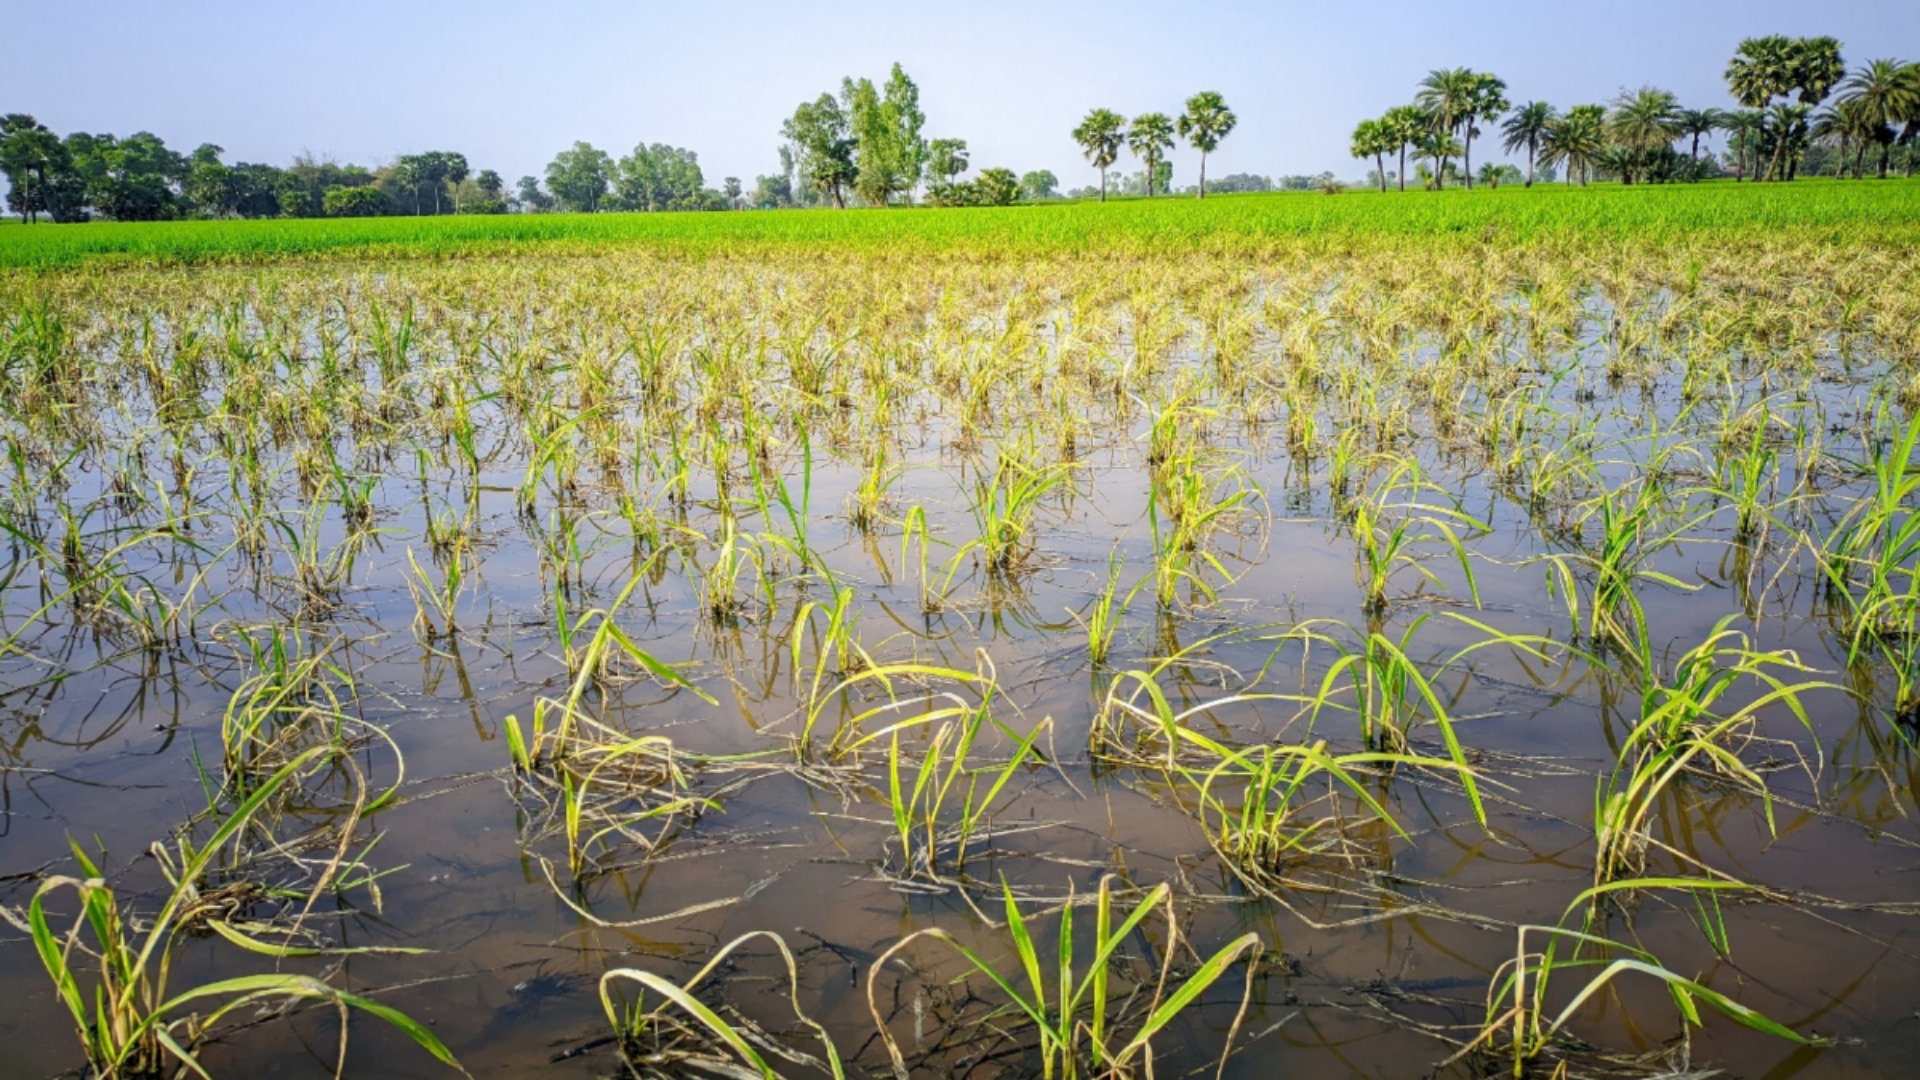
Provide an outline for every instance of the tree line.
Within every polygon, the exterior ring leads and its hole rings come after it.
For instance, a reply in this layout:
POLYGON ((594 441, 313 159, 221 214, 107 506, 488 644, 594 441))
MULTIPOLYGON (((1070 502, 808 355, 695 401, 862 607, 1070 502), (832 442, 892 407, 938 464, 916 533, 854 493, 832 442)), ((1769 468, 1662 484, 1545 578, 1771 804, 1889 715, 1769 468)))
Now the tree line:
MULTIPOLYGON (((800 103, 780 127, 779 172, 757 177, 750 191, 734 176, 710 189, 693 150, 644 141, 621 158, 581 141, 555 155, 541 177, 525 176, 510 188, 495 170, 473 170, 465 156, 448 150, 409 154, 372 169, 302 154, 287 166, 224 161, 225 150, 211 142, 183 155, 152 133, 58 135, 26 113, 0 115, 0 170, 8 180, 7 208, 30 222, 245 217, 291 217, 741 209, 912 203, 920 191, 933 206, 996 205, 1061 196, 1054 173, 992 167, 963 180, 972 166, 966 139, 926 136, 918 86, 896 62, 884 81, 847 77, 837 90, 800 103)), ((1835 38, 1775 36, 1742 40, 1724 74, 1739 109, 1685 108, 1673 93, 1652 86, 1623 92, 1610 103, 1558 108, 1544 101, 1510 102, 1504 79, 1464 67, 1435 70, 1420 82, 1413 101, 1355 126, 1350 152, 1374 164, 1370 180, 1379 187, 1496 185, 1564 176, 1568 184, 1611 178, 1629 184, 1697 180, 1720 175, 1761 182, 1790 180, 1803 173, 1887 177, 1898 165, 1911 177, 1920 145, 1920 63, 1880 58, 1848 71, 1835 38), (1502 150, 1525 159, 1525 171, 1504 162, 1472 167, 1476 140, 1498 136, 1502 150), (1702 139, 1727 135, 1724 155, 1702 154, 1702 139)), ((1149 196, 1173 191, 1170 153, 1181 139, 1200 155, 1196 194, 1310 186, 1338 190, 1333 176, 1268 178, 1242 174, 1209 182, 1206 159, 1236 127, 1237 117, 1217 91, 1191 96, 1178 117, 1155 111, 1128 119, 1112 109, 1094 108, 1070 134, 1099 177, 1099 186, 1066 193, 1105 200, 1111 190, 1149 196), (1123 153, 1134 155, 1143 169, 1108 182, 1123 153)))
POLYGON ((127 137, 77 132, 61 137, 28 114, 0 115, 0 170, 8 179, 7 209, 29 221, 79 222, 101 217, 123 221, 149 221, 185 218, 364 216, 388 214, 503 213, 512 207, 503 179, 494 170, 472 170, 466 157, 456 152, 439 151, 403 156, 377 170, 300 155, 289 166, 223 161, 224 148, 207 142, 186 155, 172 149, 158 136, 143 131, 127 137))
POLYGON ((1498 122, 1502 148, 1526 159, 1523 183, 1531 187, 1542 170, 1563 169, 1568 185, 1606 177, 1626 184, 1693 181, 1724 175, 1759 182, 1792 180, 1803 171, 1860 178, 1871 167, 1881 179, 1891 174, 1897 149, 1911 177, 1920 130, 1920 64, 1882 58, 1848 72, 1837 39, 1774 36, 1743 39, 1725 70, 1725 79, 1740 109, 1686 108, 1673 93, 1651 86, 1621 93, 1609 104, 1581 104, 1562 111, 1543 101, 1510 104, 1505 81, 1492 74, 1461 68, 1435 70, 1422 80, 1413 102, 1359 123, 1352 134, 1352 156, 1375 162, 1372 178, 1383 192, 1392 176, 1405 191, 1409 153, 1414 157, 1416 182, 1431 190, 1457 181, 1471 190, 1476 179, 1492 187, 1519 170, 1496 164, 1472 170, 1473 141, 1483 134, 1480 124, 1498 122), (1729 136, 1724 158, 1701 154, 1701 141, 1720 132, 1729 136))
POLYGON ((7 208, 27 221, 82 222, 98 217, 121 221, 150 221, 195 218, 350 217, 397 215, 484 214, 561 209, 588 212, 604 210, 725 210, 743 205, 739 180, 728 177, 722 190, 708 189, 694 152, 661 144, 642 144, 618 160, 582 142, 558 154, 545 170, 545 187, 537 177, 525 176, 511 189, 494 169, 473 170, 464 154, 444 150, 405 155, 374 169, 300 154, 289 166, 223 161, 224 148, 209 143, 183 155, 147 131, 123 138, 105 134, 74 133, 61 137, 26 113, 0 116, 0 169, 8 180, 7 208))

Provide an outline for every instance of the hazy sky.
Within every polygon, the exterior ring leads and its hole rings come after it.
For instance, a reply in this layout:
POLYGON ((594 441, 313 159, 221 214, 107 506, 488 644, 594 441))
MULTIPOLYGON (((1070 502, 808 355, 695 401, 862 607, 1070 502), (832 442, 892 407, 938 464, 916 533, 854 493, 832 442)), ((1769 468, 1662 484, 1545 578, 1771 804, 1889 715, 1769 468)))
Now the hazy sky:
MULTIPOLYGON (((28 111, 60 133, 153 131, 183 152, 206 140, 226 147, 229 159, 283 163, 303 149, 370 166, 414 150, 454 149, 512 179, 533 172, 578 138, 620 155, 642 140, 695 149, 711 185, 775 170, 778 127, 795 106, 857 73, 880 79, 897 59, 920 85, 928 135, 967 138, 975 167, 1052 168, 1068 188, 1094 182, 1067 134, 1089 107, 1174 113, 1194 90, 1218 89, 1240 116, 1240 126, 1212 158, 1209 173, 1364 173, 1346 152, 1353 123, 1409 99, 1420 77, 1435 67, 1464 65, 1500 74, 1514 102, 1540 98, 1564 107, 1649 83, 1675 91, 1688 106, 1730 105, 1720 73, 1740 37, 1767 33, 1830 34, 1842 40, 1849 66, 1880 56, 1920 58, 1920 3, 1915 0, 1609 0, 1582 4, 1426 2, 1028 2, 651 4, 562 0, 330 0, 292 4, 270 0, 0 0, 0 112, 28 111)), ((1195 155, 1175 155, 1176 183, 1192 183, 1195 155)))

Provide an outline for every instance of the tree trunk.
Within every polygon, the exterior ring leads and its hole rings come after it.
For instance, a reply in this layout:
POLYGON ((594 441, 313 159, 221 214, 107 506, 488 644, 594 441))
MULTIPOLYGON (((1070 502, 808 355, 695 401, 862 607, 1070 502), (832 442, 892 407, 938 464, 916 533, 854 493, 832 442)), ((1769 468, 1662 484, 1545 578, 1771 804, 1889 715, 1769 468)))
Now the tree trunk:
POLYGON ((1206 172, 1206 165, 1207 155, 1205 151, 1202 152, 1199 174, 1199 185, 1197 197, 1203 199, 1205 194, 1206 172))
POLYGON ((1529 151, 1527 180, 1524 186, 1529 189, 1534 184, 1537 149, 1535 142, 1530 138, 1528 144, 1529 151))
POLYGON ((1881 143, 1878 170, 1878 178, 1883 180, 1887 178, 1890 164, 1890 143, 1881 143))
POLYGON ((1378 177, 1379 189, 1381 193, 1385 193, 1387 189, 1387 183, 1384 168, 1384 152, 1376 150, 1376 166, 1378 177))
POLYGON ((1100 200, 1103 204, 1107 198, 1107 187, 1106 170, 1104 166, 1099 169, 1100 175, 1100 200))
POLYGON ((1465 177, 1465 189, 1471 191, 1473 186, 1473 175, 1471 165, 1471 144, 1473 129, 1473 118, 1470 114, 1464 127, 1463 158, 1463 170, 1465 177))
POLYGON ((1406 143, 1402 141, 1399 152, 1399 170, 1397 179, 1398 189, 1401 193, 1405 193, 1406 157, 1406 143))

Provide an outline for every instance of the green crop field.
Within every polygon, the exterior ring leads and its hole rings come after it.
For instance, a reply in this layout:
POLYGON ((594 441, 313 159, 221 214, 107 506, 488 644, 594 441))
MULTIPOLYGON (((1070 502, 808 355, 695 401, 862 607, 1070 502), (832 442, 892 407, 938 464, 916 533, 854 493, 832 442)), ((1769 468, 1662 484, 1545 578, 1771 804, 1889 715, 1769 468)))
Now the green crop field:
POLYGON ((1920 222, 1920 183, 1809 182, 1789 186, 1744 184, 1507 188, 1494 191, 1306 193, 1044 204, 963 210, 823 210, 773 213, 599 214, 90 224, 9 229, 0 246, 0 268, 46 268, 103 260, 156 264, 270 260, 317 255, 392 258, 478 255, 507 249, 632 246, 719 253, 809 244, 901 254, 930 250, 994 253, 1110 248, 1147 251, 1193 246, 1214 250, 1247 250, 1309 238, 1462 236, 1475 239, 1679 237, 1704 231, 1820 229, 1862 242, 1911 241, 1920 222))

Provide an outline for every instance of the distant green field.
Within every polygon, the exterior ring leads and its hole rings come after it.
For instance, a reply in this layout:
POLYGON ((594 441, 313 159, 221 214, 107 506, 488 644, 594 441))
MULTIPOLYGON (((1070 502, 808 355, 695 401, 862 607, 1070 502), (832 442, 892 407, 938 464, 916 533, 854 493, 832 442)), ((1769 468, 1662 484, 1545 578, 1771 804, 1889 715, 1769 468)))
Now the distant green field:
POLYGON ((993 209, 911 209, 721 213, 564 215, 96 224, 7 228, 0 242, 0 268, 55 268, 104 261, 144 264, 271 261, 309 256, 398 258, 483 255, 523 247, 638 246, 708 254, 797 245, 863 250, 954 250, 981 253, 1098 249, 1245 248, 1306 238, 1463 235, 1494 240, 1593 234, 1650 238, 1707 230, 1816 229, 1857 240, 1911 240, 1920 230, 1920 181, 1800 181, 1789 184, 1713 184, 1569 189, 1560 184, 1492 191, 1301 193, 1042 204, 993 209))

